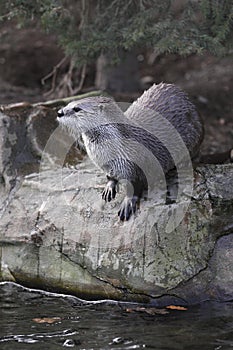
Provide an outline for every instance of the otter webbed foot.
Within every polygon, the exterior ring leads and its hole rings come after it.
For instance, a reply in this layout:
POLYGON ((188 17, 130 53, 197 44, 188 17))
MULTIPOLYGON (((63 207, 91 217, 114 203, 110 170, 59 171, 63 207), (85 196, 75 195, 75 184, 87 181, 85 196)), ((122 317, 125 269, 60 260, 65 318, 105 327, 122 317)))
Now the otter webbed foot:
POLYGON ((121 221, 125 221, 129 220, 130 216, 136 212, 137 207, 139 200, 139 199, 137 196, 129 197, 126 196, 123 201, 119 210, 118 215, 121 221))
POLYGON ((115 198, 116 194, 116 189, 117 181, 115 180, 109 180, 102 194, 102 198, 107 202, 109 202, 113 199, 115 198))

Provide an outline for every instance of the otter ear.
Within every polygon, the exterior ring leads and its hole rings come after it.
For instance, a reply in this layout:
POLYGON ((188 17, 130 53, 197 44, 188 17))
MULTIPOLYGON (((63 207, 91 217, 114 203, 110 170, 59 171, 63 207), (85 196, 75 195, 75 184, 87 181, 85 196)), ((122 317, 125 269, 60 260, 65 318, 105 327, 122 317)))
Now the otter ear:
POLYGON ((103 104, 99 104, 98 107, 101 112, 105 109, 105 106, 103 104))

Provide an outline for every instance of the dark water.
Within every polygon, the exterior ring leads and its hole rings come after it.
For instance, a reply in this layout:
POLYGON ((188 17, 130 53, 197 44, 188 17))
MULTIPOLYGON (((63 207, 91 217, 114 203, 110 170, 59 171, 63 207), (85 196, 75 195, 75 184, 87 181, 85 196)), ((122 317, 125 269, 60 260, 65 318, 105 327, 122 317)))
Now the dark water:
POLYGON ((166 349, 192 349, 205 350, 209 349, 224 350, 233 348, 233 303, 205 303, 200 306, 191 307, 186 311, 171 311, 165 315, 148 315, 140 312, 127 312, 126 308, 133 307, 117 303, 87 303, 75 298, 42 293, 38 291, 30 291, 14 284, 0 283, 0 349, 14 350, 21 349, 47 349, 51 350, 69 347, 77 349, 166 349), (38 323, 46 317, 54 323, 38 323))

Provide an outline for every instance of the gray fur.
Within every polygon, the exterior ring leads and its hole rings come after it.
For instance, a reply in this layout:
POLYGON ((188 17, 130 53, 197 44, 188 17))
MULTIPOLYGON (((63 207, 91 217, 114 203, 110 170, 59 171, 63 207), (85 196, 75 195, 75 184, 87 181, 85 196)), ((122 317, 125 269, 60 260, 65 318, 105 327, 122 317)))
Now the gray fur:
POLYGON ((188 98, 186 94, 176 86, 172 84, 167 84, 161 83, 157 85, 155 83, 151 88, 144 92, 141 97, 134 102, 125 113, 126 117, 144 128, 151 131, 152 133, 157 132, 162 125, 155 124, 154 112, 157 113, 168 120, 176 129, 181 136, 192 157, 197 153, 203 138, 203 124, 199 115, 195 107, 188 98), (145 113, 140 113, 143 107, 143 110, 147 109, 151 113, 147 113, 145 119, 145 113))
MULTIPOLYGON (((147 189, 147 181, 143 171, 155 157, 159 162, 165 173, 174 167, 174 158, 176 163, 182 161, 182 155, 183 143, 187 148, 192 158, 197 152, 203 136, 202 123, 194 106, 189 100, 184 92, 174 85, 161 83, 153 86, 142 95, 138 100, 134 102, 124 114, 112 98, 104 97, 96 97, 86 98, 70 103, 59 112, 60 116, 59 120, 60 124, 68 128, 69 132, 77 138, 81 135, 89 157, 95 164, 105 171, 110 181, 105 192, 104 198, 112 199, 108 191, 112 191, 113 184, 122 179, 128 180, 134 187, 134 201, 142 196, 143 190, 147 189), (81 111, 75 111, 79 107, 81 111)), ((122 217, 126 219, 130 216, 129 207, 133 205, 127 198, 127 208, 124 207, 122 217)), ((135 212, 134 204, 130 210, 135 212)))

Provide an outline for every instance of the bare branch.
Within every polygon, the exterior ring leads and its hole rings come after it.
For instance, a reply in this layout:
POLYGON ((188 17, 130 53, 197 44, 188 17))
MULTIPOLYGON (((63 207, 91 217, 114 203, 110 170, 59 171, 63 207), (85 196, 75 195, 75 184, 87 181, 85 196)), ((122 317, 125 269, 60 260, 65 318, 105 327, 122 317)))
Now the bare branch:
POLYGON ((77 88, 73 90, 73 94, 76 94, 81 91, 82 88, 86 77, 86 70, 87 64, 85 64, 82 66, 80 80, 79 84, 77 88))
POLYGON ((52 77, 54 78, 54 75, 56 80, 57 71, 59 70, 59 69, 65 62, 68 58, 66 55, 65 57, 63 57, 61 61, 56 65, 52 68, 54 69, 44 77, 41 80, 42 85, 44 85, 46 81, 47 80, 52 77))

